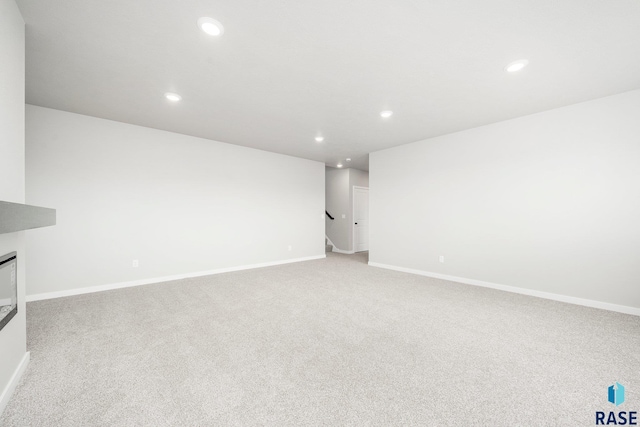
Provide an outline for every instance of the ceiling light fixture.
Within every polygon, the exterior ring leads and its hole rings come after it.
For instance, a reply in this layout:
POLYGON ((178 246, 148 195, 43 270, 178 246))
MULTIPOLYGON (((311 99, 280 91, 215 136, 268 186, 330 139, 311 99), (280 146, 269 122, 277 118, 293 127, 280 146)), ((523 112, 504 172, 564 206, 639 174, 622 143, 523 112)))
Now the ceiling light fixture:
POLYGON ((165 98, 173 102, 177 102, 181 100, 182 98, 181 96, 175 93, 172 93, 168 92, 164 94, 165 98))
POLYGON ((337 168, 341 168, 344 166, 340 163, 338 163, 337 166, 337 168))
POLYGON ((315 141, 319 143, 323 142, 324 141, 324 137, 320 136, 316 136, 318 137, 315 137, 315 141))
POLYGON ((505 67, 505 71, 511 73, 513 73, 521 70, 526 66, 528 65, 528 60, 524 59, 523 59, 512 62, 505 67))
POLYGON ((224 28, 220 22, 209 17, 200 17, 197 22, 199 28, 207 34, 213 36, 221 36, 224 32, 224 28))
POLYGON ((346 158, 346 161, 349 162, 351 161, 351 158, 346 158))
POLYGON ((392 111, 388 110, 384 111, 383 110, 380 114, 381 117, 385 118, 389 118, 393 113, 392 111))

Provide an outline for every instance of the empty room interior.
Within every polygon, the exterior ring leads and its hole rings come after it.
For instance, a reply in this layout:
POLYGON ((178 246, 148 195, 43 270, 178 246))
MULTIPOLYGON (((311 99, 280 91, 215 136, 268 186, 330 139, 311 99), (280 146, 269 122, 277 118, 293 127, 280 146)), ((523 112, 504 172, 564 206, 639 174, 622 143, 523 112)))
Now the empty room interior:
POLYGON ((640 405, 640 1, 413 1, 108 0, 0 0, 0 426, 555 426, 638 425, 640 405))

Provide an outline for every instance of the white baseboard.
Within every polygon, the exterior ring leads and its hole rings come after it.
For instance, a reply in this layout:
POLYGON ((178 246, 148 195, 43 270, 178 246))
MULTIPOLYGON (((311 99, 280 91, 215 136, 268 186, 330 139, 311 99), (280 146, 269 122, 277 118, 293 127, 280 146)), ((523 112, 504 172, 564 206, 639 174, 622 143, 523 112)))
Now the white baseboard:
POLYGON ((328 244, 334 247, 335 247, 335 246, 331 240, 326 234, 325 236, 325 240, 326 238, 327 244, 328 244))
POLYGON ((164 282, 183 279, 224 273, 273 266, 292 263, 326 258, 326 254, 322 255, 291 259, 225 268, 189 273, 124 282, 80 288, 30 295, 26 295, 26 301, 30 302, 50 299, 78 295, 125 288, 164 282))
POLYGON ((17 386, 29 363, 30 359, 30 352, 26 352, 11 378, 9 382, 4 389, 0 397, 0 416, 2 415, 17 386))
POLYGON ((342 250, 334 246, 332 252, 334 252, 344 254, 354 254, 354 251, 348 251, 342 250))
POLYGON ((633 315, 640 316, 640 308, 620 305, 604 302, 568 296, 524 288, 498 284, 472 279, 435 273, 426 271, 395 266, 373 262, 369 262, 368 265, 375 267, 398 271, 408 273, 435 278, 466 284, 484 287, 541 298, 573 304, 633 315))
POLYGON ((344 254, 353 254, 356 252, 352 251, 348 251, 340 249, 333 243, 329 237, 325 235, 325 237, 328 242, 332 247, 332 252, 344 254))

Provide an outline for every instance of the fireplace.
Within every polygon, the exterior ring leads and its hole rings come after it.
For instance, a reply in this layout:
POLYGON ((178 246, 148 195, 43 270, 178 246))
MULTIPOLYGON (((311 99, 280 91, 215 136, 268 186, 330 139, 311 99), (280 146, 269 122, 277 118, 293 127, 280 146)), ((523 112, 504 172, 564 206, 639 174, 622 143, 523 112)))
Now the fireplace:
POLYGON ((12 252, 0 257, 0 330, 16 315, 17 311, 17 252, 12 252))
MULTIPOLYGON (((4 201, 0 201, 0 234, 11 233, 36 228, 55 225, 56 221, 56 213, 55 209, 46 208, 4 201)), ((0 257, 0 329, 1 331, 17 313, 17 252, 12 252, 0 257)))

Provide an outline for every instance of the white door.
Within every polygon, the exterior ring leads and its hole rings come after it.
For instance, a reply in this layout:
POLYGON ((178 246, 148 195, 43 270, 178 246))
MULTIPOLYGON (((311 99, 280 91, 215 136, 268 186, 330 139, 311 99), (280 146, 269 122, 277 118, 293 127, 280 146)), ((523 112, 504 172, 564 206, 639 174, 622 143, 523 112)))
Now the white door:
POLYGON ((354 252, 369 251, 369 188, 361 187, 353 187, 353 208, 354 230, 354 252))

